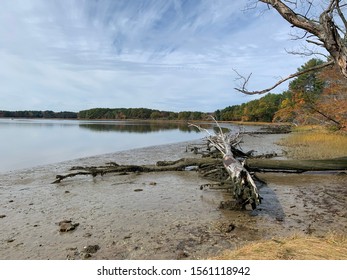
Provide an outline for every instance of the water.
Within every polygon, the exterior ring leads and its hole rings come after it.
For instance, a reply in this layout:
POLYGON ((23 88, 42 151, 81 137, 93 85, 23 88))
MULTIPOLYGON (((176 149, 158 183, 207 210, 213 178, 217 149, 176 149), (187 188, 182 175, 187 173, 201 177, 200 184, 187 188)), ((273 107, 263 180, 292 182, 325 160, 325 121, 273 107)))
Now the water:
POLYGON ((114 152, 136 148, 198 139, 206 136, 193 129, 188 128, 187 124, 181 123, 141 122, 119 121, 96 121, 62 120, 22 119, 0 119, 0 172, 8 171, 68 160, 83 157, 114 152))

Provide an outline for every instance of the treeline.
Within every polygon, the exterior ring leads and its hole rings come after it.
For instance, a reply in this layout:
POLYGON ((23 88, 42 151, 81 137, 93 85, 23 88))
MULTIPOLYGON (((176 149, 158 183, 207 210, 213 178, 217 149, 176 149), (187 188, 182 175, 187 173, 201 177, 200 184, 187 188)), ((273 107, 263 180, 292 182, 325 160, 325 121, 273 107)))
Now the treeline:
POLYGON ((25 111, 0 111, 0 118, 44 118, 49 119, 53 118, 66 119, 76 119, 78 115, 77 113, 73 112, 63 111, 63 112, 43 111, 37 111, 27 110, 25 111))
POLYGON ((229 106, 222 110, 215 111, 215 116, 217 120, 224 121, 243 121, 266 122, 272 122, 275 114, 279 109, 282 102, 286 97, 282 94, 272 94, 270 93, 259 99, 244 103, 240 105, 229 106))
POLYGON ((113 119, 122 120, 132 119, 149 120, 203 120, 208 119, 208 113, 205 113, 193 111, 184 111, 177 113, 178 112, 163 111, 144 108, 92 108, 94 109, 85 110, 78 112, 78 119, 104 119, 109 120, 113 119))

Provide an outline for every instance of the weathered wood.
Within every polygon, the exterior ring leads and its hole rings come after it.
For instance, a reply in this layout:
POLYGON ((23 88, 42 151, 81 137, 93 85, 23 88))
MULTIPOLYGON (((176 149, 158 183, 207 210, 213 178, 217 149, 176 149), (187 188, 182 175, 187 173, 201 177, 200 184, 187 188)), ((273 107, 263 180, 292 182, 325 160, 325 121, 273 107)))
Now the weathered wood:
POLYGON ((211 117, 215 122, 219 130, 213 136, 208 130, 204 129, 197 125, 191 124, 189 125, 197 128, 201 131, 207 133, 207 140, 211 146, 218 150, 223 156, 223 165, 228 174, 231 181, 234 187, 233 195, 237 202, 237 204, 241 206, 241 208, 245 209, 246 205, 250 204, 253 210, 261 203, 261 198, 259 195, 257 187, 254 181, 248 171, 235 156, 236 147, 241 141, 240 132, 233 134, 230 132, 226 135, 223 130, 215 119, 211 115, 211 117))
POLYGON ((250 171, 264 171, 262 172, 271 171, 295 171, 299 172, 312 171, 326 171, 347 170, 347 157, 342 157, 340 158, 327 159, 317 160, 288 160, 250 159, 246 159, 245 164, 250 171))
POLYGON ((185 158, 174 161, 160 161, 155 165, 119 165, 114 163, 111 165, 86 167, 80 166, 71 167, 70 171, 74 171, 64 175, 56 175, 56 179, 53 184, 59 183, 63 180, 67 178, 82 175, 91 175, 94 177, 98 175, 102 176, 109 173, 119 173, 123 174, 127 172, 151 172, 174 171, 184 171, 187 167, 194 166, 214 166, 221 162, 221 159, 207 158, 185 158))

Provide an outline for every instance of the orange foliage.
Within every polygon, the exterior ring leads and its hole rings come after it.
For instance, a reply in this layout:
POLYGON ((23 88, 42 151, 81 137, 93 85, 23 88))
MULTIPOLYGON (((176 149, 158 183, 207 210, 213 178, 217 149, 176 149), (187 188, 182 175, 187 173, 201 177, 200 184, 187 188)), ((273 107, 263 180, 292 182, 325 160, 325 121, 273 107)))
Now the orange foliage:
POLYGON ((323 112, 340 123, 345 130, 347 127, 347 81, 340 72, 336 66, 334 67, 330 67, 322 71, 319 75, 321 79, 325 81, 325 86, 321 95, 317 103, 317 109, 323 112))
POLYGON ((317 77, 324 82, 324 85, 321 92, 317 98, 312 99, 308 98, 306 93, 302 91, 289 91, 289 97, 288 97, 282 101, 280 109, 276 113, 274 117, 274 121, 291 121, 299 124, 326 123, 337 125, 340 128, 347 129, 347 81, 336 66, 326 68, 317 73, 317 77))

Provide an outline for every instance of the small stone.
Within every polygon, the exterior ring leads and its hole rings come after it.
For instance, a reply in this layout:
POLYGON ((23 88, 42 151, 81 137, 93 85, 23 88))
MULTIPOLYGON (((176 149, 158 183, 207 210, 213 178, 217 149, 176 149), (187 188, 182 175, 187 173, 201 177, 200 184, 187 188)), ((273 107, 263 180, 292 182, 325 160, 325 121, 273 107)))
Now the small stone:
POLYGON ((79 224, 80 223, 72 223, 72 221, 70 220, 64 220, 58 223, 58 224, 60 227, 59 231, 62 232, 66 232, 75 230, 79 224))
POLYGON ((7 216, 5 215, 0 215, 0 218, 5 218, 7 216))
POLYGON ((143 189, 135 189, 134 192, 139 192, 143 191, 143 189))
POLYGON ((85 246, 83 250, 83 252, 87 253, 88 254, 92 254, 97 252, 100 248, 100 246, 98 245, 87 245, 89 246, 85 246))
POLYGON ((88 259, 92 257, 93 256, 89 253, 86 253, 83 258, 86 259, 88 259))

